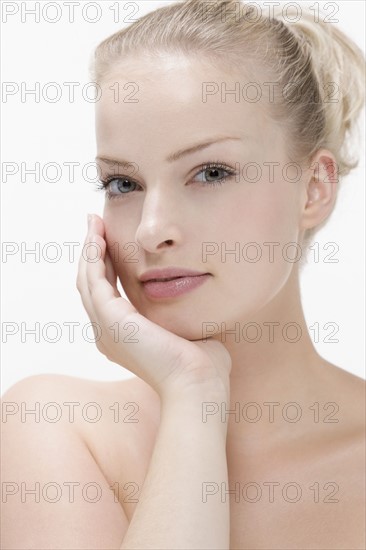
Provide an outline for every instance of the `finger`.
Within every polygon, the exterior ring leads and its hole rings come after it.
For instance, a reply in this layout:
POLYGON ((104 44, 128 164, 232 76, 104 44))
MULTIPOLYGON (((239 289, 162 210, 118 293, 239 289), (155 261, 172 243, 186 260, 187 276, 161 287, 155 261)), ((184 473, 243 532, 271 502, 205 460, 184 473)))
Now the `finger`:
POLYGON ((88 232, 82 248, 78 264, 77 283, 77 288, 80 294, 83 305, 91 321, 96 321, 96 316, 92 302, 88 285, 86 273, 87 266, 89 261, 88 256, 88 243, 90 239, 90 233, 88 232))
POLYGON ((96 214, 92 214, 91 217, 89 225, 90 234, 92 235, 97 234, 104 238, 106 234, 104 222, 102 218, 96 214))
POLYGON ((119 297, 121 296, 118 290, 117 285, 117 277, 115 273, 114 266, 107 248, 106 241, 106 232, 104 223, 103 219, 95 214, 93 214, 90 221, 89 228, 89 232, 92 237, 99 235, 101 240, 98 239, 98 243, 95 243, 99 251, 104 264, 101 265, 101 269, 102 273, 107 280, 111 285, 113 289, 115 297, 119 297), (105 268, 103 273, 103 267, 105 268), (101 244, 101 247, 98 246, 101 244))
MULTIPOLYGON (((105 276, 108 282, 110 283, 114 290, 116 297, 121 297, 117 287, 117 277, 114 268, 112 260, 108 250, 107 245, 105 251, 103 258, 105 265, 105 276)), ((100 237, 104 239, 105 242, 107 242, 106 236, 106 232, 104 223, 103 219, 93 213, 90 225, 90 231, 92 235, 100 235, 100 237)))
MULTIPOLYGON (((94 244, 97 257, 94 258, 94 261, 87 262, 86 269, 86 274, 87 284, 94 310, 98 316, 105 316, 104 308, 109 302, 117 299, 121 299, 118 289, 114 288, 110 281, 106 277, 106 266, 105 262, 106 246, 105 240, 99 235, 94 235, 88 245, 94 244), (118 296, 116 296, 116 291, 117 290, 118 296)), ((125 314, 137 311, 130 303, 125 300, 122 301, 126 304, 122 309, 121 314, 125 314)))
POLYGON ((113 288, 115 297, 119 297, 121 296, 118 290, 117 285, 117 278, 113 264, 109 253, 107 249, 106 251, 104 260, 105 264, 105 273, 107 281, 110 283, 113 288))

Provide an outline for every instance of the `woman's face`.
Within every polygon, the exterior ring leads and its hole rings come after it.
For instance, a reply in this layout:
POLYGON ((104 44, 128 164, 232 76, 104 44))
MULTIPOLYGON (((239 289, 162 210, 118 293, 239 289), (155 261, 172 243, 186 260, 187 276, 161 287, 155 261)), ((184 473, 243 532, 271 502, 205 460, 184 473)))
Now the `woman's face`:
POLYGON ((138 62, 119 71, 127 78, 111 74, 102 86, 102 96, 96 109, 97 155, 115 160, 110 164, 98 159, 101 178, 115 177, 109 188, 113 198, 106 197, 104 215, 107 245, 117 274, 128 298, 141 314, 174 333, 191 340, 200 339, 207 335, 207 323, 216 323, 217 327, 232 329, 236 322, 249 322, 258 311, 267 306, 287 282, 296 262, 291 261, 298 251, 291 243, 300 242, 301 182, 287 157, 281 126, 275 124, 266 114, 269 105, 263 88, 263 100, 250 102, 247 97, 253 97, 253 89, 242 92, 246 82, 243 77, 231 76, 198 63, 168 58, 155 63, 138 62), (210 274, 200 286, 179 296, 166 298, 151 298, 138 278, 149 269, 176 267, 210 274), (178 152, 209 141, 210 145, 172 160, 167 158, 178 152), (218 162, 236 174, 232 176, 223 168, 202 169, 202 165, 218 162), (234 95, 235 85, 240 92, 239 101, 234 95), (132 164, 123 168, 122 160, 132 164))

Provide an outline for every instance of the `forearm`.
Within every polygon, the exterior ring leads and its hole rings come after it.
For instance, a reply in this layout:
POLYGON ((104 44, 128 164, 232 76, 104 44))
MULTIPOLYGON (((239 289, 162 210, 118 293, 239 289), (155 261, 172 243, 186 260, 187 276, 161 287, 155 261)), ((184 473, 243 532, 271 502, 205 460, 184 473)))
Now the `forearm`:
POLYGON ((217 498, 205 499, 203 495, 205 483, 210 482, 220 485, 223 481, 227 483, 226 438, 226 427, 219 418, 211 418, 205 423, 202 418, 202 401, 217 401, 217 397, 190 393, 183 395, 162 404, 160 425, 149 467, 134 515, 121 545, 121 550, 161 549, 228 550, 230 537, 229 502, 222 502, 217 498))

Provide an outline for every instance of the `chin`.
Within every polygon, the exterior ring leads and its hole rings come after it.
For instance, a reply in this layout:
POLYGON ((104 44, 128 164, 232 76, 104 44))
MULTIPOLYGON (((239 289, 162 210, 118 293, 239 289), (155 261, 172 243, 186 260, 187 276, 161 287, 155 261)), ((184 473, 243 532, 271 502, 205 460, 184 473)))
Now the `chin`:
POLYGON ((172 333, 176 335, 191 341, 198 340, 202 340, 204 336, 203 334, 202 323, 196 316, 196 321, 192 321, 192 314, 187 316, 183 315, 178 316, 172 312, 154 312, 150 310, 145 312, 141 312, 146 318, 172 333))
POLYGON ((204 320, 212 318, 212 312, 207 311, 207 305, 204 300, 187 303, 183 301, 179 304, 176 302, 159 302, 153 303, 142 300, 140 295, 132 291, 126 287, 124 290, 128 299, 138 312, 152 322, 176 335, 191 341, 198 340, 202 340, 205 336, 204 331, 204 320))

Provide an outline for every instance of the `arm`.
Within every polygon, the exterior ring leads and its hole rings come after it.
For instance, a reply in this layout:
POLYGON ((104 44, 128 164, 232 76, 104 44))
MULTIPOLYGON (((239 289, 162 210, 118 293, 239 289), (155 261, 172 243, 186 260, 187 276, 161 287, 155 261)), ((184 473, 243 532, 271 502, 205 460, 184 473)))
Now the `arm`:
POLYGON ((162 407, 161 424, 142 494, 122 544, 122 550, 147 548, 218 549, 226 550, 229 546, 229 505, 216 499, 209 502, 202 500, 202 483, 222 483, 227 481, 226 446, 226 426, 218 420, 203 424, 201 417, 202 401, 229 401, 231 358, 225 347, 218 341, 190 341, 172 333, 140 314, 132 303, 122 297, 118 289, 115 269, 107 250, 104 221, 95 215, 89 222, 86 244, 93 243, 99 247, 101 253, 97 262, 88 262, 84 255, 80 257, 77 285, 84 306, 91 321, 98 323, 102 336, 97 343, 98 349, 110 360, 126 368, 143 380, 155 390, 161 399, 162 407), (132 323, 137 329, 138 336, 136 343, 126 342, 124 338, 115 340, 110 329, 116 322, 122 330, 132 323))
POLYGON ((205 424, 202 420, 202 401, 223 402, 219 394, 203 394, 199 390, 176 397, 162 404, 161 422, 149 467, 134 515, 123 540, 120 550, 155 549, 186 549, 229 550, 229 502, 222 503, 219 494, 203 499, 204 482, 212 482, 221 487, 221 483, 228 481, 226 455, 226 423, 222 423, 220 417, 210 418, 205 424))
MULTIPOLYGON (((218 494, 208 497, 205 503, 202 497, 202 482, 220 483, 227 481, 227 473, 225 449, 226 427, 215 415, 204 424, 201 420, 202 401, 224 402, 221 391, 215 392, 210 389, 204 393, 198 388, 180 394, 162 403, 160 425, 146 477, 130 525, 122 506, 115 499, 110 485, 75 426, 62 417, 61 422, 49 423, 40 415, 40 423, 29 418, 23 423, 19 414, 4 415, 1 425, 2 457, 1 469, 3 494, 2 511, 2 547, 9 549, 104 549, 140 550, 144 549, 218 549, 227 550, 229 546, 229 504, 221 502, 218 494), (92 482, 100 488, 101 499, 91 503, 83 497, 82 489, 92 482), (52 502, 56 489, 45 490, 49 484, 59 487, 59 500, 52 502), (69 489, 75 483, 74 490, 69 489)), ((26 404, 31 409, 36 401, 42 405, 51 401, 58 403, 77 401, 81 394, 88 400, 95 400, 95 393, 90 393, 86 384, 56 376, 38 375, 19 382, 4 395, 3 403, 26 404)), ((121 471, 129 456, 121 456, 121 471)), ((121 431, 121 437, 128 437, 128 432, 121 431)), ((88 496, 94 497, 93 489, 88 496)))
MULTIPOLYGON (((56 375, 35 375, 18 382, 6 392, 2 399, 1 438, 1 484, 2 492, 1 515, 1 548, 20 550, 78 549, 83 550, 118 549, 128 526, 128 520, 122 507, 115 497, 109 483, 83 438, 83 424, 75 414, 76 421, 71 424, 62 403, 80 401, 81 395, 87 401, 99 401, 89 382, 56 375), (51 402, 61 405, 62 414, 59 422, 48 422, 46 414, 42 414, 44 405, 51 402), (23 419, 21 413, 22 402, 28 410, 35 410, 38 402, 40 411, 39 418, 30 413, 23 419), (99 489, 98 497, 95 487, 99 489)), ((127 432, 122 432, 121 437, 127 437, 127 432)))

